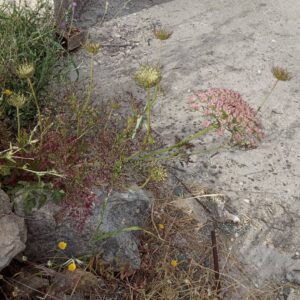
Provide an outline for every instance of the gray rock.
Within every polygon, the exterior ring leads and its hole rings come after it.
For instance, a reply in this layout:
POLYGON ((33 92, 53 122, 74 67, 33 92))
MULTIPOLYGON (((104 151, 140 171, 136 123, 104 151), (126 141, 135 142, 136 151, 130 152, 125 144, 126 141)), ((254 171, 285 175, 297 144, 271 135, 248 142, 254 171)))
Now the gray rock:
POLYGON ((12 210, 12 205, 8 196, 4 191, 0 189, 0 215, 6 214, 10 214, 12 210))
POLYGON ((298 289, 290 288, 290 292, 287 298, 285 299, 288 300, 300 300, 300 290, 298 289))
POLYGON ((289 282, 293 283, 298 284, 300 285, 300 261, 298 260, 296 260, 292 263, 287 265, 286 268, 286 278, 289 282))
POLYGON ((41 208, 34 211, 29 215, 25 213, 22 207, 22 197, 20 194, 15 200, 16 210, 21 214, 27 216, 26 223, 28 230, 28 241, 25 254, 31 259, 42 261, 52 259, 58 253, 57 244, 61 241, 67 242, 68 246, 63 252, 68 258, 72 257, 79 258, 83 256, 95 254, 101 254, 104 261, 111 264, 117 271, 121 267, 127 266, 131 269, 137 269, 140 265, 140 257, 138 247, 138 230, 130 230, 130 227, 143 227, 150 211, 150 207, 151 201, 144 191, 135 189, 122 193, 113 192, 108 196, 100 190, 95 190, 96 198, 91 215, 87 217, 82 228, 78 229, 75 217, 65 216, 61 222, 57 217, 61 211, 61 207, 53 203, 49 202, 41 208))
POLYGON ((11 211, 11 204, 8 196, 0 189, 0 229, 1 227, 0 236, 0 271, 8 265, 14 257, 25 249, 25 244, 27 236, 27 233, 24 221, 24 219, 18 216, 14 215, 11 211))
POLYGON ((108 200, 103 218, 103 222, 99 231, 96 235, 101 239, 101 232, 106 233, 110 233, 115 232, 114 237, 105 240, 103 244, 103 257, 106 262, 114 262, 118 264, 125 265, 129 263, 130 267, 137 268, 140 266, 140 259, 138 247, 138 238, 135 230, 126 232, 118 233, 122 229, 136 226, 137 227, 144 227, 146 219, 149 214, 151 201, 141 189, 126 193, 115 193, 110 196, 108 200))

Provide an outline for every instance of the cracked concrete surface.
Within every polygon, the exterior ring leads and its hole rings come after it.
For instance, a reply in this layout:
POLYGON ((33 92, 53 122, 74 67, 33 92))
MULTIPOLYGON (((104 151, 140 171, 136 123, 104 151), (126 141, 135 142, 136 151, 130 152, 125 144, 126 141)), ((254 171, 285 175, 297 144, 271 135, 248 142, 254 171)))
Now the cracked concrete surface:
MULTIPOLYGON (((173 143, 175 133, 184 136, 200 128, 201 121, 199 115, 189 109, 187 101, 190 95, 197 90, 212 87, 223 87, 239 91, 252 107, 257 107, 273 85, 274 79, 270 71, 274 65, 285 67, 294 75, 292 81, 280 83, 262 111, 262 115, 265 137, 257 149, 245 151, 236 149, 218 153, 214 155, 193 155, 194 162, 186 170, 186 177, 197 181, 202 185, 208 185, 230 197, 232 206, 242 215, 250 219, 250 227, 245 235, 235 237, 232 243, 245 265, 256 268, 255 276, 258 286, 267 280, 283 280, 285 276, 285 266, 298 261, 294 254, 300 251, 300 103, 299 81, 300 51, 300 4, 298 0, 217 0, 213 1, 207 0, 174 0, 166 2, 143 1, 145 9, 137 9, 118 18, 114 18, 102 24, 90 20, 102 20, 102 12, 97 3, 85 7, 85 11, 78 23, 89 28, 92 39, 106 45, 97 57, 96 66, 96 87, 98 99, 120 97, 127 91, 133 91, 137 97, 142 98, 144 94, 137 89, 132 79, 133 73, 142 62, 156 62, 159 50, 159 42, 153 38, 151 31, 154 25, 160 24, 170 27, 174 32, 170 40, 165 42, 161 50, 161 58, 165 96, 161 96, 154 113, 154 128, 160 132, 166 142, 173 143)), ((87 69, 84 52, 79 52, 77 57, 83 72, 87 69)))

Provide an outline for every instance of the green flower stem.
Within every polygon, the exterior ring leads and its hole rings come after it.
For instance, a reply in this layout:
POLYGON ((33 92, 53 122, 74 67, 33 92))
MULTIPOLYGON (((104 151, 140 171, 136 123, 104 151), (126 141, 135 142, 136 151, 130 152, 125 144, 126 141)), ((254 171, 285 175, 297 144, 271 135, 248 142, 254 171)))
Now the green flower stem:
POLYGON ((147 133, 149 137, 151 133, 151 98, 150 89, 148 86, 147 91, 147 125, 148 123, 147 128, 147 133))
MULTIPOLYGON (((41 134, 41 140, 42 138, 43 129, 42 124, 42 118, 40 109, 37 97, 31 80, 30 78, 27 78, 28 84, 30 88, 34 99, 38 114, 39 125, 41 134)), ((42 144, 42 139, 41 142, 42 144)))
POLYGON ((80 136, 81 132, 81 120, 83 115, 86 111, 87 108, 90 103, 92 94, 93 93, 94 83, 94 68, 93 55, 91 56, 90 65, 90 73, 88 91, 87 96, 84 104, 82 110, 78 113, 77 126, 77 136, 80 136))
POLYGON ((84 113, 90 103, 93 90, 94 86, 94 65, 93 56, 91 56, 90 65, 90 74, 89 83, 88 94, 86 100, 86 101, 83 108, 83 111, 84 113))
POLYGON ((140 187, 140 189, 146 188, 144 187, 150 182, 151 178, 151 176, 149 176, 146 180, 140 187))
POLYGON ((273 92, 277 85, 279 81, 280 80, 276 80, 276 81, 273 86, 269 93, 267 95, 263 100, 260 105, 257 109, 256 114, 259 112, 269 98, 273 92))
POLYGON ((21 132, 20 121, 20 116, 19 107, 16 107, 17 117, 17 132, 18 140, 19 144, 21 140, 21 135, 20 130, 21 132))
MULTIPOLYGON (((213 130, 218 128, 219 126, 218 124, 214 124, 210 126, 199 131, 194 134, 193 134, 177 143, 168 147, 162 149, 156 150, 141 157, 140 158, 140 159, 144 159, 158 155, 160 155, 170 151, 176 148, 180 148, 181 147, 187 143, 208 133, 213 130)), ((127 162, 131 160, 137 156, 140 152, 138 152, 134 154, 127 159, 127 162)))
MULTIPOLYGON (((149 103, 147 100, 147 103, 144 108, 143 111, 143 115, 139 117, 141 117, 141 118, 138 122, 135 127, 134 132, 132 136, 132 139, 134 139, 136 135, 136 133, 140 128, 142 124, 144 119, 144 115, 146 112, 148 108, 149 103)), ((158 97, 159 85, 156 85, 155 88, 153 99, 151 105, 152 108, 155 104, 158 97)), ((150 112, 151 114, 151 111, 150 112)))
POLYGON ((106 121, 105 124, 104 128, 103 129, 103 133, 105 131, 111 118, 112 114, 114 110, 115 109, 111 109, 108 116, 106 121))
POLYGON ((153 99, 153 107, 155 105, 158 97, 159 88, 159 84, 158 83, 155 87, 153 99))
MULTIPOLYGON (((199 155, 199 154, 203 155, 218 153, 218 151, 223 150, 229 149, 233 146, 230 146, 230 139, 228 139, 221 145, 210 149, 197 151, 192 152, 188 155, 199 155)), ((168 156, 164 156, 163 158, 159 158, 155 159, 156 162, 165 161, 174 159, 178 159, 177 153, 173 153, 175 154, 171 154, 168 156)))
POLYGON ((52 176, 56 177, 65 178, 65 175, 57 173, 55 170, 43 171, 37 171, 30 169, 28 169, 26 165, 22 167, 20 167, 12 165, 2 165, 0 166, 8 167, 13 169, 22 170, 26 172, 28 172, 36 175, 38 179, 39 183, 41 179, 41 177, 46 176, 52 176))
POLYGON ((161 57, 162 42, 160 39, 159 43, 158 56, 158 65, 160 65, 161 57))

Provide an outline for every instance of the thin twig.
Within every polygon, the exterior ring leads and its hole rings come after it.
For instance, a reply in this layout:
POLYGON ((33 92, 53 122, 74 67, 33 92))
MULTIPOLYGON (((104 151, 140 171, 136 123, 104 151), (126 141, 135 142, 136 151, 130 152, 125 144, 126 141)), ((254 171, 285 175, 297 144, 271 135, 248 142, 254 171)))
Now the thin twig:
POLYGON ((175 175, 177 174, 172 173, 173 175, 176 179, 184 188, 189 194, 193 196, 193 197, 203 208, 212 218, 211 213, 211 212, 209 208, 192 193, 192 192, 182 180, 175 175))
POLYGON ((122 44, 102 44, 101 42, 101 46, 104 47, 121 47, 119 48, 123 47, 127 47, 134 46, 136 45, 130 43, 122 44))

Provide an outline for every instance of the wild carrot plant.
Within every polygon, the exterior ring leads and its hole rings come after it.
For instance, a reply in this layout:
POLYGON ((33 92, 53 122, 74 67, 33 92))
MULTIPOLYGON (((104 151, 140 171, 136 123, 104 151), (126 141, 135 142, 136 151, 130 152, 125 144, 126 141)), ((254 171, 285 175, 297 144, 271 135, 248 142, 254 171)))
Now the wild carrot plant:
POLYGON ((224 134, 227 130, 231 135, 231 144, 246 147, 255 147, 258 141, 262 140, 263 134, 260 120, 256 115, 255 109, 251 108, 247 102, 243 100, 240 94, 234 91, 228 89, 212 88, 204 91, 202 90, 196 93, 196 95, 191 98, 191 107, 195 110, 201 112, 206 119, 202 124, 204 128, 208 128, 214 124, 218 130, 218 134, 224 134))
POLYGON ((174 144, 167 147, 146 152, 137 152, 127 158, 127 162, 138 160, 144 160, 162 159, 162 155, 169 154, 175 150, 173 156, 178 157, 177 155, 180 153, 181 149, 189 145, 189 143, 208 134, 208 133, 217 132, 222 135, 226 132, 231 135, 230 144, 238 146, 242 146, 246 148, 252 148, 256 146, 258 141, 262 139, 263 135, 261 123, 254 109, 249 106, 242 98, 240 94, 231 90, 217 88, 213 88, 205 91, 202 90, 192 96, 189 102, 192 109, 201 113, 200 118, 206 117, 199 131, 178 141, 174 144))
POLYGON ((40 130, 40 143, 42 143, 43 128, 41 111, 39 103, 34 86, 32 80, 32 78, 34 74, 35 68, 33 64, 27 63, 26 63, 19 65, 16 72, 20 79, 22 79, 27 80, 35 105, 37 111, 38 119, 38 123, 40 130))
POLYGON ((147 94, 147 104, 145 108, 146 113, 147 117, 147 134, 145 140, 145 144, 154 144, 155 142, 153 137, 151 133, 151 118, 152 108, 156 101, 158 96, 159 84, 161 78, 161 74, 159 66, 154 66, 147 64, 141 65, 140 69, 135 73, 135 80, 137 84, 144 88, 147 94), (154 86, 154 91, 151 95, 151 91, 154 86))
POLYGON ((11 96, 8 101, 10 105, 14 106, 16 108, 17 126, 17 140, 19 144, 21 140, 21 131, 20 110, 24 105, 25 104, 27 99, 26 98, 24 95, 18 95, 14 94, 16 95, 11 96))

